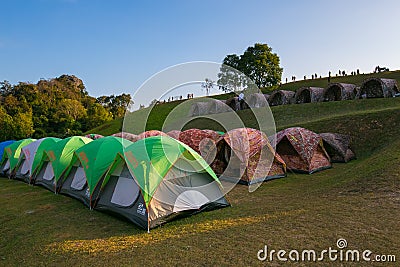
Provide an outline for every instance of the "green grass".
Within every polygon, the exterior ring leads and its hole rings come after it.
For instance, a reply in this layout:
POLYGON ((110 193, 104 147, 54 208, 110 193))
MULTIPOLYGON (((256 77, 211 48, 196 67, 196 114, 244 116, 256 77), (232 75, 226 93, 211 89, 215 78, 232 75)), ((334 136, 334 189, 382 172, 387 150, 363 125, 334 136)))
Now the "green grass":
POLYGON ((121 118, 108 122, 89 131, 84 134, 86 134, 95 133, 105 135, 103 136, 110 135, 120 132, 122 128, 122 124, 123 120, 124 119, 121 118))
MULTIPOLYGON (((399 225, 400 211, 400 99, 369 99, 364 100, 282 106, 272 108, 278 129, 293 126, 302 126, 318 132, 332 131, 351 134, 358 159, 346 164, 335 164, 331 169, 311 175, 290 174, 285 178, 263 183, 254 193, 249 193, 247 187, 238 185, 226 195, 233 207, 200 214, 169 223, 148 233, 127 222, 96 211, 90 211, 77 201, 61 195, 55 195, 40 187, 33 187, 17 181, 0 179, 0 266, 179 266, 279 266, 278 262, 258 262, 257 251, 267 245, 272 249, 311 249, 320 250, 335 247, 337 238, 346 238, 349 249, 370 250, 377 254, 396 254, 399 262, 400 236, 399 225)), ((243 111, 238 114, 246 119, 248 126, 254 125, 250 115, 243 111)), ((339 265, 341 263, 322 262, 320 266, 339 265)), ((365 263, 342 263, 347 266, 361 266, 365 263)), ((116 122, 109 127, 118 128, 116 122)), ((307 262, 298 266, 310 266, 307 262)), ((389 263, 381 266, 397 266, 389 263)))

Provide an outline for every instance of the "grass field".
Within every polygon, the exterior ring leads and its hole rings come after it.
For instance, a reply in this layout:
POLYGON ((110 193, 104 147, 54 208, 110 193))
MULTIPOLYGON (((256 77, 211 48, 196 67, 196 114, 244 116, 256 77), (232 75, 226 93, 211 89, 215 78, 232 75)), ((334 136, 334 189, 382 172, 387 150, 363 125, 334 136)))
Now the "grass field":
MULTIPOLYGON (((226 195, 233 207, 200 214, 169 223, 148 233, 125 221, 96 211, 90 211, 77 201, 61 195, 55 195, 40 187, 30 186, 14 180, 0 179, 0 266, 176 266, 280 266, 279 261, 261 262, 257 260, 257 252, 266 245, 272 250, 313 249, 320 251, 329 247, 336 248, 337 239, 346 238, 349 249, 370 250, 375 254, 396 254, 397 263, 386 263, 377 266, 397 266, 400 259, 400 163, 400 99, 374 99, 284 106, 272 108, 278 130, 294 125, 308 128, 318 132, 330 131, 351 134, 358 159, 346 164, 334 164, 333 168, 313 175, 290 174, 285 178, 264 183, 254 193, 249 193, 247 187, 239 185, 226 195)), ((378 263, 345 263, 323 261, 320 266, 352 266, 374 265, 378 263)), ((239 116, 250 118, 244 110, 239 116)), ((250 119, 245 122, 250 126, 255 123, 250 119)), ((307 261, 297 266, 310 266, 307 261)))

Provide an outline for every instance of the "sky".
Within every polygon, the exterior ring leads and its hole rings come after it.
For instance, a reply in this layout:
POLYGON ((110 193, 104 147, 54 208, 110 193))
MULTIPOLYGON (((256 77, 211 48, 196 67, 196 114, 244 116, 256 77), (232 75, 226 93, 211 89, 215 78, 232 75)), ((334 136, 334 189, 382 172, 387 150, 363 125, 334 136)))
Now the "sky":
POLYGON ((53 78, 65 74, 72 74, 82 79, 90 95, 95 96, 128 93, 132 93, 154 74, 174 65, 194 61, 221 62, 227 54, 242 54, 246 48, 257 43, 267 43, 279 56, 284 70, 282 80, 293 75, 299 78, 316 73, 325 77, 330 70, 334 74, 340 69, 349 72, 358 69, 362 72, 371 72, 377 65, 387 67, 392 70, 400 69, 400 1, 394 0, 339 0, 333 1, 323 0, 229 1, 225 0, 179 1, 84 0, 0 0, 0 80, 7 80, 14 84, 22 81, 35 83, 42 78, 53 78))

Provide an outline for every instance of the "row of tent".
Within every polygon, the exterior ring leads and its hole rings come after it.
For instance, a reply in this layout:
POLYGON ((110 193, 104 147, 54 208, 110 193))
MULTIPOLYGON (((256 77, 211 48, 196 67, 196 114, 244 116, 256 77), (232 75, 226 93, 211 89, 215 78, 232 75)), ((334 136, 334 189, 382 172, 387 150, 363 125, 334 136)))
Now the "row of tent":
POLYGON ((303 128, 296 127, 286 129, 269 138, 263 132, 249 128, 234 129, 224 133, 211 130, 190 129, 183 131, 174 130, 167 133, 154 130, 145 132, 139 135, 124 132, 105 137, 93 134, 86 137, 76 136, 60 140, 50 137, 37 140, 27 139, 0 143, 1 158, 0 167, 0 174, 32 184, 40 185, 54 192, 64 194, 76 198, 92 209, 115 213, 125 217, 146 230, 170 221, 179 215, 191 215, 201 211, 230 206, 224 195, 221 181, 232 181, 248 185, 273 179, 285 177, 288 170, 303 173, 312 173, 332 167, 330 162, 346 162, 354 158, 355 154, 351 149, 349 136, 330 133, 318 134, 303 128))
POLYGON ((355 154, 350 145, 350 136, 336 133, 324 133, 318 134, 300 127, 294 127, 283 130, 268 138, 264 133, 256 129, 244 128, 233 129, 222 135, 210 130, 191 129, 183 131, 171 131, 166 134, 186 144, 203 156, 220 179, 237 181, 243 184, 251 184, 277 178, 285 177, 287 170, 299 173, 313 173, 331 167, 331 162, 347 162, 355 158, 355 154))
POLYGON ((210 100, 206 102, 199 102, 193 103, 189 113, 190 116, 196 116, 234 111, 249 108, 258 108, 268 106, 273 106, 291 104, 309 103, 316 102, 331 101, 350 100, 364 98, 385 98, 398 96, 399 92, 397 81, 393 79, 377 78, 369 78, 364 81, 360 87, 353 84, 343 83, 331 83, 327 88, 315 87, 300 87, 297 91, 277 90, 269 94, 264 94, 258 93, 247 95, 245 99, 245 104, 241 105, 238 97, 234 97, 227 100, 210 100))
POLYGON ((76 198, 92 209, 110 212, 126 218, 141 227, 148 230, 171 220, 180 215, 189 215, 208 210, 229 206, 222 192, 221 184, 218 178, 201 156, 184 144, 172 138, 164 136, 155 136, 143 139, 134 143, 126 139, 112 136, 105 137, 94 140, 79 136, 73 136, 62 140, 50 137, 37 140, 27 139, 0 143, 3 152, 0 167, 1 174, 36 185, 40 185, 56 193, 60 193, 76 198))
POLYGON ((365 80, 360 87, 353 84, 343 83, 332 83, 327 88, 313 87, 301 87, 296 92, 283 90, 279 90, 275 91, 268 96, 266 96, 268 101, 271 106, 295 103, 297 104, 302 103, 306 103, 330 101, 350 100, 364 98, 384 98, 395 97, 399 92, 397 81, 393 79, 377 78, 370 78, 365 80))

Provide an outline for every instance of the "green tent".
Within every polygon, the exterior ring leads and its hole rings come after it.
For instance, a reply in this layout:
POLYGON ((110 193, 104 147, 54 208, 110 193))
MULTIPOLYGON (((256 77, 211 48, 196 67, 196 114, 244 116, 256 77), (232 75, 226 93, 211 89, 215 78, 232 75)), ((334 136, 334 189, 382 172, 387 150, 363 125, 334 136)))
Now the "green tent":
POLYGON ((22 180, 28 183, 31 181, 32 174, 36 171, 39 166, 45 150, 61 139, 52 137, 46 137, 35 141, 27 145, 22 148, 18 163, 15 169, 15 173, 14 175, 16 179, 22 180))
POLYGON ((35 141, 35 139, 27 138, 29 139, 25 139, 17 141, 8 146, 4 149, 5 152, 2 157, 0 165, 5 173, 9 175, 13 172, 18 163, 21 151, 22 148, 27 145, 35 141))
POLYGON ((109 136, 95 140, 76 150, 71 164, 67 171, 64 172, 61 183, 60 193, 68 195, 80 200, 88 206, 91 207, 95 200, 93 197, 94 192, 97 185, 113 163, 115 158, 118 153, 123 153, 124 148, 132 144, 131 141, 119 137, 109 136))
POLYGON ((79 148, 92 141, 92 139, 80 136, 75 136, 66 138, 55 143, 46 149, 44 151, 43 156, 41 160, 38 168, 34 175, 34 183, 41 185, 54 192, 57 192, 61 175, 69 168, 75 151, 79 148))
POLYGON ((155 136, 140 140, 127 147, 123 153, 118 153, 111 167, 103 180, 99 197, 95 209, 113 212, 125 217, 136 224, 148 230, 156 226, 171 220, 177 216, 183 214, 190 215, 204 210, 208 210, 229 205, 223 195, 220 182, 215 174, 200 155, 186 145, 172 138, 165 136, 155 136))

